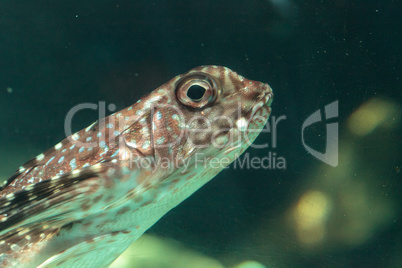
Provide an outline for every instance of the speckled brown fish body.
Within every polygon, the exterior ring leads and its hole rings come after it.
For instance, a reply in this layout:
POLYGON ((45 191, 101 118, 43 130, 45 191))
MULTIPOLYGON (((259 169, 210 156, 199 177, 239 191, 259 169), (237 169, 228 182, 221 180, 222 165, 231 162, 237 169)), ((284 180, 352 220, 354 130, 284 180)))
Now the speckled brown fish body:
POLYGON ((212 66, 200 66, 174 78, 131 106, 107 117, 74 134, 22 166, 2 187, 0 193, 0 267, 106 267, 115 259, 134 241, 166 213, 206 183, 243 152, 257 136, 266 123, 271 110, 269 106, 273 96, 270 87, 266 84, 245 79, 226 67, 212 66), (225 160, 223 166, 209 165, 209 160, 214 159, 225 160))

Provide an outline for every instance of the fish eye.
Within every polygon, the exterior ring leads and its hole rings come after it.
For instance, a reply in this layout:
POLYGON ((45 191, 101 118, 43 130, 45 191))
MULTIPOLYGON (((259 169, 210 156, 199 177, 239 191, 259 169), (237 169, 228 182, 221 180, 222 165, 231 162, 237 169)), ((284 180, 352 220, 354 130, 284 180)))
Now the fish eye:
POLYGON ((189 108, 197 109, 201 109, 211 104, 215 101, 218 94, 218 85, 212 77, 207 74, 203 73, 192 73, 186 76, 185 76, 178 81, 176 88, 176 96, 179 102, 183 105, 189 108))

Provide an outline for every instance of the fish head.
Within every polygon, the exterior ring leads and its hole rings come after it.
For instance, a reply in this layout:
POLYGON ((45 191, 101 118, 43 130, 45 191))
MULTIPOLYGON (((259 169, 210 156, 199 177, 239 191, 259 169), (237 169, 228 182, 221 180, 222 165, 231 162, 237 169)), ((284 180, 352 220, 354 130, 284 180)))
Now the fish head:
MULTIPOLYGON (((136 140, 143 140, 136 147, 140 152, 141 157, 147 156, 153 158, 159 170, 174 172, 186 172, 189 164, 203 166, 207 165, 211 161, 219 162, 215 174, 233 161, 250 146, 266 124, 271 111, 270 105, 273 97, 273 92, 268 84, 247 79, 226 67, 216 66, 200 66, 174 78, 144 98, 140 103, 148 108, 143 122, 148 122, 149 136, 138 137, 138 131, 132 131, 137 135, 136 140), (146 141, 146 147, 142 146, 146 141), (201 164, 200 160, 206 162, 201 164)), ((134 129, 141 129, 135 125, 134 129)))

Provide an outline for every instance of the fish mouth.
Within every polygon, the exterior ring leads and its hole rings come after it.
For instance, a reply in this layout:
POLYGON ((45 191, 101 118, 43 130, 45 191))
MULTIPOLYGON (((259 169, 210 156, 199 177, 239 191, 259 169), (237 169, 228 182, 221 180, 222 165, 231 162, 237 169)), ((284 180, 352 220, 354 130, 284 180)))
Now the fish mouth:
POLYGON ((268 84, 262 84, 261 89, 254 100, 254 104, 250 110, 241 118, 236 122, 237 128, 232 128, 238 131, 237 133, 241 133, 243 140, 247 146, 239 146, 239 144, 233 144, 233 146, 229 146, 223 151, 223 155, 227 155, 237 153, 241 154, 246 148, 252 144, 254 140, 263 129, 271 113, 271 106, 273 99, 273 92, 271 88, 268 84))
POLYGON ((271 111, 271 106, 273 99, 273 92, 271 88, 268 84, 263 84, 263 89, 261 93, 258 97, 256 102, 250 112, 249 117, 252 121, 254 117, 255 117, 257 113, 263 110, 267 113, 268 117, 271 111))

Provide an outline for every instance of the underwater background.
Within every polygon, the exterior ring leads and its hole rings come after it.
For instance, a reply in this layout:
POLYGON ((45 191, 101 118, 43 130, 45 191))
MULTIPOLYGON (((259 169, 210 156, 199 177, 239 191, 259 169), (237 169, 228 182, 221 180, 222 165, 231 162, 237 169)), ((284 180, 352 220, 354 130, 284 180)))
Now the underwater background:
MULTIPOLYGON (((0 5, 0 180, 6 180, 20 165, 64 139, 64 118, 71 108, 80 103, 114 103, 119 110, 136 102, 139 98, 175 76, 197 66, 208 64, 227 66, 247 78, 269 83, 274 92, 269 132, 261 134, 256 143, 269 143, 269 148, 247 150, 249 156, 269 159, 269 165, 262 168, 231 166, 165 216, 112 265, 120 267, 402 267, 402 201, 401 188, 402 146, 401 140, 402 40, 401 1, 332 1, 258 0, 151 1, 92 0, 88 1, 21 1, 1 0, 0 5), (321 161, 305 150, 310 148, 323 153, 326 149, 326 124, 339 124, 337 163, 335 167, 321 161), (339 109, 337 117, 325 120, 324 107, 337 101, 339 109), (317 110, 321 111, 322 121, 303 129, 303 123, 317 110)), ((89 125, 98 118, 97 111, 83 111, 74 117, 73 126, 75 132, 89 125)))

